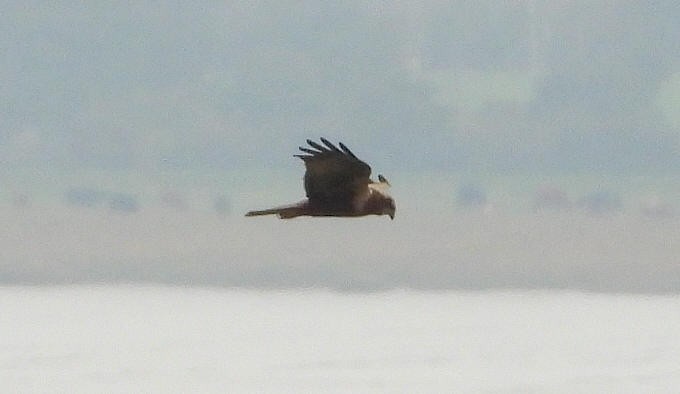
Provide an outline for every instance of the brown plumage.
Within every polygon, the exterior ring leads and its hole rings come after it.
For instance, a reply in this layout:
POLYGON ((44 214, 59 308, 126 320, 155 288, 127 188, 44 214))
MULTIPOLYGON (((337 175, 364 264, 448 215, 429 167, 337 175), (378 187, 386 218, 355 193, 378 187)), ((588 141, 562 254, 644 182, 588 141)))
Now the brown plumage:
POLYGON ((374 182, 370 179, 371 171, 370 166, 358 158, 342 143, 337 147, 322 137, 321 144, 307 139, 310 148, 304 146, 299 148, 304 154, 293 155, 303 160, 306 168, 304 183, 307 199, 295 204, 248 212, 245 216, 254 216, 276 214, 283 219, 293 218, 299 216, 321 216, 354 217, 370 215, 389 215, 393 220, 396 209, 394 201, 384 190, 390 185, 382 175, 378 176, 379 182, 374 182))

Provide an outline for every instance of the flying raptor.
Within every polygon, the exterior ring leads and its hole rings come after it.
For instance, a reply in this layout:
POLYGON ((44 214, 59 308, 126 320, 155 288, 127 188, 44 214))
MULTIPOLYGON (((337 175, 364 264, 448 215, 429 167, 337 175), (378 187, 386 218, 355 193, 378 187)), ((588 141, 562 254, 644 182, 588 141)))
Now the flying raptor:
POLYGON ((307 199, 298 203, 261 210, 250 211, 245 216, 254 216, 276 214, 279 218, 286 219, 303 216, 348 217, 357 217, 369 215, 389 215, 392 220, 395 216, 396 208, 394 200, 386 193, 389 183, 382 175, 378 175, 378 183, 370 180, 371 170, 370 166, 358 158, 341 142, 338 147, 321 137, 321 144, 308 139, 309 147, 298 147, 304 154, 293 155, 302 159, 305 165, 304 186, 307 199))

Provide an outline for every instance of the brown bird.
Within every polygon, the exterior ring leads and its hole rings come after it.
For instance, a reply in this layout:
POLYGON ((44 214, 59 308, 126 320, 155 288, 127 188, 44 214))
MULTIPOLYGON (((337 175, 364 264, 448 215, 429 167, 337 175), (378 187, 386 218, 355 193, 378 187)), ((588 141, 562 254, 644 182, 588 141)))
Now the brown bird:
POLYGON ((304 186, 307 198, 299 203, 262 210, 250 211, 245 216, 254 216, 276 214, 283 219, 306 216, 359 217, 369 215, 389 215, 393 220, 396 210, 394 200, 386 193, 389 183, 382 175, 378 176, 378 183, 370 180, 371 170, 370 166, 358 158, 343 144, 339 142, 339 148, 325 139, 321 138, 322 145, 311 140, 307 141, 311 148, 299 147, 304 154, 293 155, 304 160, 306 171, 304 177, 304 186))

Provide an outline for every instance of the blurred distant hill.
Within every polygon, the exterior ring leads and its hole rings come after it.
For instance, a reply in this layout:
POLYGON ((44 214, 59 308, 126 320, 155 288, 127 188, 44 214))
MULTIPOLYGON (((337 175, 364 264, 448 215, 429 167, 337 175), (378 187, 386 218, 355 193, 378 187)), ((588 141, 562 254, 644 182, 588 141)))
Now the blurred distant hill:
POLYGON ((277 2, 175 3, 127 5, 112 3, 41 5, 24 1, 6 5, 0 17, 0 44, 4 52, 0 70, 4 82, 0 95, 0 162, 1 166, 119 169, 213 169, 293 167, 282 162, 304 138, 323 136, 344 140, 362 157, 370 156, 374 163, 401 171, 442 170, 537 171, 677 172, 680 165, 680 7, 667 3, 437 1, 359 4, 355 2, 309 3, 284 0, 277 2))

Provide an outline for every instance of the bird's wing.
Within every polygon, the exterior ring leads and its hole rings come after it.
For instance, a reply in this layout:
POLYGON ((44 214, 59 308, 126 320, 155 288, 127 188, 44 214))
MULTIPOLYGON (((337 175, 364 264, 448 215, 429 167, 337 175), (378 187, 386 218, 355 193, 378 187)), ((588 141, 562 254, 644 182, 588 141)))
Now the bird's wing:
POLYGON ((306 168, 304 183, 306 194, 310 201, 341 206, 351 206, 356 199, 369 193, 368 186, 370 182, 371 167, 359 159, 343 144, 339 142, 339 148, 325 139, 321 138, 322 145, 308 139, 307 142, 311 148, 302 147, 298 148, 306 154, 295 155, 304 161, 306 168))

